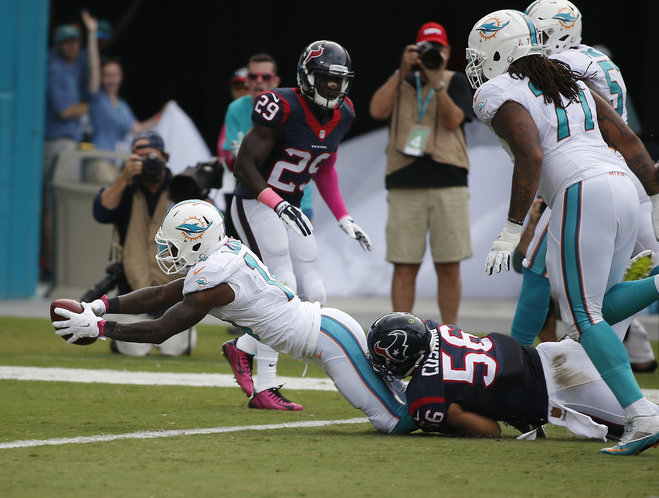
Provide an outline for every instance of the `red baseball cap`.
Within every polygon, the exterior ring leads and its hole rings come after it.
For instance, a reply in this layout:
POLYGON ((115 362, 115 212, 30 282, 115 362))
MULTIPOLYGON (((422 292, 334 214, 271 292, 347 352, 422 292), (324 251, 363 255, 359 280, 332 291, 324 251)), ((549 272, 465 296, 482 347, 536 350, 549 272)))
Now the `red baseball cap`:
POLYGON ((245 82, 247 79, 248 70, 247 67, 241 67, 234 72, 228 83, 230 86, 235 84, 238 83, 245 82))
POLYGON ((443 26, 434 22, 429 22, 422 25, 417 34, 417 38, 416 43, 418 44, 424 42, 436 42, 444 46, 448 46, 448 41, 446 32, 443 26))

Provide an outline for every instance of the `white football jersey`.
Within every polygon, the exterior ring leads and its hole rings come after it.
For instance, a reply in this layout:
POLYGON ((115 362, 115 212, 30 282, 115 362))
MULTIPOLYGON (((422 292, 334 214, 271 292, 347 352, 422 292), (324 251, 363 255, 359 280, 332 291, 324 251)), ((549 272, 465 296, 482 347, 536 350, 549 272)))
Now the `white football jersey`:
MULTIPOLYGON (((588 77, 589 80, 611 104, 614 110, 627 122, 627 91, 625 83, 619 68, 613 63, 609 57, 591 47, 582 44, 577 47, 565 50, 550 57, 565 62, 574 71, 588 77)), ((649 200, 646 192, 639 180, 628 168, 621 155, 617 154, 627 172, 630 174, 641 200, 649 200)))
POLYGON ((235 300, 228 305, 215 307, 210 311, 211 315, 240 327, 247 333, 281 353, 286 353, 296 358, 307 358, 314 350, 320 327, 320 304, 301 301, 290 289, 275 279, 269 272, 267 268, 249 248, 236 239, 230 239, 227 243, 211 254, 208 258, 201 260, 189 269, 184 282, 183 295, 212 288, 222 283, 230 285, 235 294, 235 300))
MULTIPOLYGON (((523 106, 533 117, 538 130, 544 155, 538 193, 551 206, 557 193, 568 186, 585 179, 611 172, 624 174, 625 170, 621 162, 603 140, 598 126, 595 105, 592 95, 583 82, 578 82, 581 89, 579 102, 569 102, 564 97, 563 101, 564 107, 545 104, 542 92, 533 85, 528 78, 514 79, 506 72, 482 84, 474 96, 473 105, 474 112, 482 122, 491 127, 491 123, 499 108, 507 101, 514 101, 523 106)), ((502 142, 509 155, 511 150, 502 142)))
POLYGON ((608 56, 587 45, 582 44, 577 47, 565 50, 556 54, 552 54, 550 58, 562 61, 569 65, 572 70, 587 78, 610 102, 612 106, 625 122, 627 122, 627 111, 626 107, 627 91, 625 83, 619 68, 614 64, 608 56))

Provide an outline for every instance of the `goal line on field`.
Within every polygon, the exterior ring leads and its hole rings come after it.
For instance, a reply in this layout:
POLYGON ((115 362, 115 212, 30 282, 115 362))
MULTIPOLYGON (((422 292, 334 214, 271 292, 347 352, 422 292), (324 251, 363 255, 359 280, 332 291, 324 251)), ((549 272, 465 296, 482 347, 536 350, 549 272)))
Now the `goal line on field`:
MULTIPOLYGON (((0 366, 0 380, 5 379, 33 381, 42 381, 139 385, 163 385, 209 387, 238 387, 232 374, 227 374, 153 372, 99 369, 51 368, 12 366, 0 366)), ((284 384, 287 389, 306 390, 337 391, 330 378, 292 377, 277 376, 278 382, 284 384)), ((255 380, 259 377, 255 375, 255 380)))

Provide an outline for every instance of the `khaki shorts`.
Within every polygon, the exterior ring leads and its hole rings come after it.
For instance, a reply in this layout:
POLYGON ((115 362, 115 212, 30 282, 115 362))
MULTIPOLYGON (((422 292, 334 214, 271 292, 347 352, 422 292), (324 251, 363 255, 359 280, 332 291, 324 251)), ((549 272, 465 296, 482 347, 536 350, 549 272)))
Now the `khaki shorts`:
POLYGON ((438 263, 456 262, 472 256, 469 211, 469 192, 467 187, 449 187, 429 189, 390 189, 387 196, 388 208, 388 216, 386 228, 387 253, 386 260, 395 263, 418 264, 422 263, 426 248, 427 233, 430 232, 430 245, 433 262, 438 263))

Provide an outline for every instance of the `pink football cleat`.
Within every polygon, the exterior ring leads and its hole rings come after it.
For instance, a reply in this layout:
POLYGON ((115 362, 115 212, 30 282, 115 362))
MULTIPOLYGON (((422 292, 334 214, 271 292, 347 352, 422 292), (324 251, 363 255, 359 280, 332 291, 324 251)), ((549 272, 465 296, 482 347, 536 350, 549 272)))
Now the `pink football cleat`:
POLYGON ((250 400, 248 404, 249 408, 262 409, 284 410, 295 411, 299 411, 303 409, 302 405, 291 402, 283 396, 281 394, 279 390, 282 386, 270 388, 255 394, 250 400))
POLYGON ((251 396, 254 392, 254 385, 252 377, 253 355, 248 354, 237 348, 236 343, 238 338, 235 338, 222 344, 222 349, 225 356, 230 364, 237 382, 247 396, 251 396))

